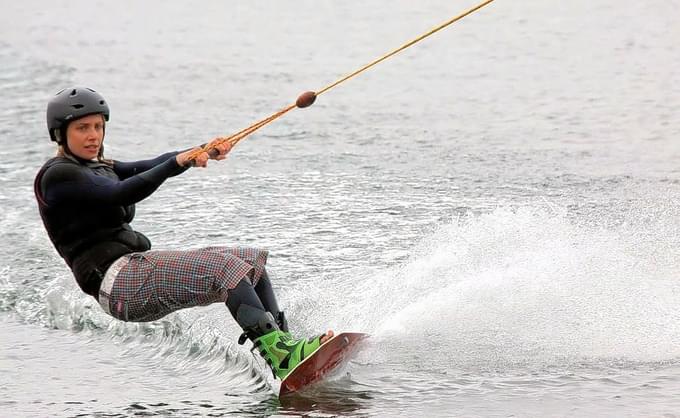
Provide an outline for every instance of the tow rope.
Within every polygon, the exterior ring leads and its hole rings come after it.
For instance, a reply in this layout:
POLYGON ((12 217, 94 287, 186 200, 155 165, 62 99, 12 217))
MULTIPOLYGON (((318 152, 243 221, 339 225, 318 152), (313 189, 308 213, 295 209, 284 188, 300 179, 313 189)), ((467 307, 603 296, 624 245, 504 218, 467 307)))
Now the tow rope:
POLYGON ((355 71, 345 76, 316 92, 310 91, 302 93, 294 103, 285 107, 272 115, 230 136, 224 137, 219 137, 214 139, 199 149, 190 154, 188 159, 191 161, 203 152, 207 152, 211 155, 217 154, 216 146, 225 143, 229 143, 233 146, 247 136, 269 123, 295 108, 305 108, 311 106, 315 101, 318 96, 349 79, 359 74, 398 53, 418 42, 443 29, 494 1, 495 0, 486 0, 476 6, 469 9, 457 16, 443 23, 392 51, 369 63, 355 71))

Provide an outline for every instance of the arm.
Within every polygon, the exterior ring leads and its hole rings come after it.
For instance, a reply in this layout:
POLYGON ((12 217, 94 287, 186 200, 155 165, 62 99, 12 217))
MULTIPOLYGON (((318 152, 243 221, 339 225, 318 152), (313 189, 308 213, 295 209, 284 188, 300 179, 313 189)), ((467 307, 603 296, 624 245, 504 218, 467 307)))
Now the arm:
POLYGON ((179 174, 187 169, 178 164, 176 158, 170 158, 152 168, 123 180, 119 180, 95 174, 88 169, 71 164, 59 164, 48 169, 44 174, 41 180, 41 190, 47 204, 50 205, 73 200, 84 202, 117 205, 127 205, 137 203, 152 194, 167 178, 179 174))
MULTIPOLYGON (((168 153, 149 161, 159 160, 165 156, 165 160, 142 172, 123 179, 113 179, 108 177, 97 175, 85 168, 70 164, 60 164, 52 167, 45 172, 40 180, 40 191, 47 205, 56 204, 64 200, 71 200, 87 202, 94 202, 107 204, 126 205, 137 203, 152 194, 167 178, 180 174, 188 169, 188 164, 191 160, 197 167, 205 167, 209 159, 223 160, 231 148, 231 144, 226 143, 216 146, 218 153, 212 156, 205 152, 199 154, 195 159, 189 160, 190 155, 199 148, 177 153, 168 153)), ((127 167, 132 170, 135 163, 127 167)))
MULTIPOLYGON (((184 162, 183 155, 193 151, 197 148, 191 148, 184 150, 165 153, 153 159, 143 160, 132 162, 123 162, 114 160, 114 164, 113 168, 115 173, 123 180, 134 175, 144 172, 160 164, 173 157, 180 161, 184 162)), ((224 144, 217 148, 218 154, 219 155, 213 156, 208 155, 209 158, 221 160, 231 148, 231 144, 224 144)), ((198 147, 202 148, 207 144, 203 144, 198 147)), ((199 166, 205 166, 205 164, 199 164, 199 166)))
POLYGON ((181 152, 169 152, 152 159, 129 162, 123 162, 114 160, 113 170, 123 180, 146 171, 162 163, 171 158, 175 157, 181 152))

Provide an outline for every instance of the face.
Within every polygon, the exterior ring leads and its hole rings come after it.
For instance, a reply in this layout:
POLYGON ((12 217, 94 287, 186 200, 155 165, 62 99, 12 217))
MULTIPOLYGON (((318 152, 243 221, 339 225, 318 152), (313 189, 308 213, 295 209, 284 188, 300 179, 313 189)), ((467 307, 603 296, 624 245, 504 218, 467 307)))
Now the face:
POLYGON ((80 118, 72 122, 68 125, 66 134, 67 138, 67 144, 70 151, 79 158, 89 160, 96 159, 103 142, 104 134, 104 119, 102 114, 95 114, 80 118))

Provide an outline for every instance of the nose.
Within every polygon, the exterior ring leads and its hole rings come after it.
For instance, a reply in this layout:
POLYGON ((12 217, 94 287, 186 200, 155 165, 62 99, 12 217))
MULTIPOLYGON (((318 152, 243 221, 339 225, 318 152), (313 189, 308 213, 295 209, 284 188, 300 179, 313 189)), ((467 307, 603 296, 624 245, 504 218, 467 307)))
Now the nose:
POLYGON ((94 141, 98 140, 100 135, 99 134, 98 130, 94 127, 92 127, 87 130, 87 140, 94 141))

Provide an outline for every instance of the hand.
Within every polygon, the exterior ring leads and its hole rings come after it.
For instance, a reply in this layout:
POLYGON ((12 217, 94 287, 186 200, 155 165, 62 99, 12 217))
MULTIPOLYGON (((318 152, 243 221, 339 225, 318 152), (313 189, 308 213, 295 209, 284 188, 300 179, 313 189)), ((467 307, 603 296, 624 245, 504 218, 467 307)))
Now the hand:
POLYGON ((220 160, 224 160, 232 148, 232 144, 228 142, 222 142, 214 147, 209 154, 209 159, 220 160), (217 153, 214 152, 217 151, 217 153))
POLYGON ((208 159, 218 160, 222 160, 226 158, 226 154, 231 150, 232 146, 229 142, 225 142, 214 146, 210 151, 202 151, 202 147, 197 147, 179 154, 176 157, 177 164, 181 166, 186 166, 193 162, 192 166, 199 167, 206 167, 208 159), (199 151, 201 151, 195 158, 191 159, 189 157, 199 151))
POLYGON ((193 166, 200 167, 206 167, 208 159, 210 158, 207 152, 203 151, 201 147, 197 147, 190 150, 180 153, 176 155, 176 160, 178 164, 183 167, 191 164, 189 163, 193 163, 193 166), (201 151, 194 159, 190 159, 191 155, 199 151, 201 151))

